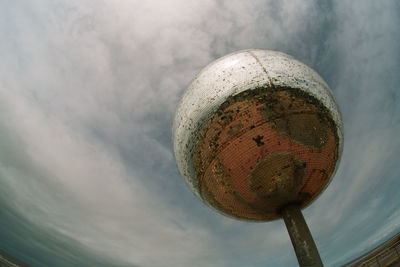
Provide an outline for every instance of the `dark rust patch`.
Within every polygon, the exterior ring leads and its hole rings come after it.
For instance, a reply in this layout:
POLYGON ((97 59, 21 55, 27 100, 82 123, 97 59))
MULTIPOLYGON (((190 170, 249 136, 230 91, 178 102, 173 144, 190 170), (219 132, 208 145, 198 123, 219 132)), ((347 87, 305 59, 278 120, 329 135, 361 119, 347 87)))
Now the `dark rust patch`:
POLYGON ((326 142, 328 137, 326 128, 326 124, 323 123, 316 114, 293 114, 289 116, 275 120, 275 124, 279 132, 287 135, 292 138, 298 142, 307 146, 318 148, 323 147, 326 142))
POLYGON ((241 123, 240 121, 236 123, 231 126, 230 125, 230 129, 227 133, 228 136, 230 137, 234 137, 238 134, 239 134, 243 127, 242 121, 241 123))
POLYGON ((255 196, 256 198, 267 202, 275 206, 280 206, 286 203, 293 201, 296 196, 297 191, 301 188, 305 180, 305 167, 303 161, 289 152, 275 152, 261 159, 250 173, 247 182, 251 191, 255 196))
POLYGON ((327 132, 327 128, 330 123, 329 119, 323 114, 327 113, 326 108, 320 104, 312 97, 298 90, 295 95, 289 91, 281 91, 272 93, 267 97, 268 101, 263 108, 262 112, 264 119, 272 122, 281 134, 287 136, 304 145, 316 148, 322 148, 326 142, 328 137, 327 132))
POLYGON ((257 135, 257 137, 251 139, 256 142, 257 146, 261 146, 265 144, 262 140, 263 138, 264 137, 260 135, 257 135))

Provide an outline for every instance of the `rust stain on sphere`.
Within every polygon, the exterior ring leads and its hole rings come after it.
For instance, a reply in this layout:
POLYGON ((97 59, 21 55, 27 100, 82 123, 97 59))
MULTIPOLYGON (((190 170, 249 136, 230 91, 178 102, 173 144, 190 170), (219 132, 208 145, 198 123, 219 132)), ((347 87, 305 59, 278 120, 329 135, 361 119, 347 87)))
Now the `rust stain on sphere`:
POLYGON ((193 154, 195 172, 201 194, 206 199, 219 210, 237 217, 254 220, 272 220, 280 217, 279 212, 283 205, 293 202, 299 202, 303 206, 307 205, 327 184, 334 170, 338 156, 338 139, 335 125, 326 108, 310 95, 291 88, 259 88, 254 90, 246 91, 229 98, 220 107, 201 132, 193 154))
POLYGON ((341 118, 329 88, 317 73, 302 63, 287 55, 276 51, 258 50, 248 50, 237 52, 217 60, 209 65, 193 80, 184 93, 177 108, 173 125, 174 151, 178 166, 184 179, 192 191, 208 205, 226 215, 249 220, 267 221, 281 218, 280 210, 283 206, 293 202, 299 203, 302 208, 310 204, 328 185, 339 163, 343 141, 341 118))

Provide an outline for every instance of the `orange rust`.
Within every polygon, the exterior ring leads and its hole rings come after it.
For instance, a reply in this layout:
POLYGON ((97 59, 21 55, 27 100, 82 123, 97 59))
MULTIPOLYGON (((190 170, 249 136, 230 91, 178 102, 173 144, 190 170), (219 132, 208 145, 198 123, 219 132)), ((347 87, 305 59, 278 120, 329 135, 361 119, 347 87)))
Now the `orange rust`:
POLYGON ((269 220, 279 218, 279 211, 283 205, 292 202, 298 202, 302 206, 307 205, 327 184, 335 168, 338 155, 338 139, 335 129, 335 125, 326 108, 319 103, 316 99, 303 92, 289 88, 261 88, 257 90, 247 91, 229 98, 219 109, 216 114, 202 131, 196 145, 193 157, 196 176, 203 198, 218 209, 237 217, 255 220, 269 220))

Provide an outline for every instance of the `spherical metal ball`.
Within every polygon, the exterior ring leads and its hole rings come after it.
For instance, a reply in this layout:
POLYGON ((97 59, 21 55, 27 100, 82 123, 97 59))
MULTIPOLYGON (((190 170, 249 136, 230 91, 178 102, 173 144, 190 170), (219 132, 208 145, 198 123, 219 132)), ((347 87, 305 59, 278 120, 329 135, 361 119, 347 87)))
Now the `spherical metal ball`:
POLYGON ((246 50, 230 54, 213 62, 201 71, 185 90, 176 110, 173 127, 174 152, 178 167, 184 179, 190 188, 203 202, 226 215, 249 220, 267 221, 281 218, 280 209, 290 203, 296 202, 303 208, 312 202, 326 187, 338 166, 343 144, 342 124, 340 114, 329 87, 315 71, 292 57, 281 52, 264 50, 246 50))

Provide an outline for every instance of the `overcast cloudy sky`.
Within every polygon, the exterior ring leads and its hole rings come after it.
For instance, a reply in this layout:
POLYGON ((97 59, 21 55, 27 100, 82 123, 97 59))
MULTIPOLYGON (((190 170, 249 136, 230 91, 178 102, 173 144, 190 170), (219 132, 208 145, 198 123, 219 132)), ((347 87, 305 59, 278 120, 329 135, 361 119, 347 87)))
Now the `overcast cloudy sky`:
POLYGON ((396 0, 373 1, 285 0, 281 1, 195 0, 146 1, 112 0, 0 0, 0 249, 34 266, 297 266, 297 261, 283 222, 249 223, 225 217, 206 207, 189 190, 179 175, 172 152, 171 127, 174 111, 181 93, 197 72, 214 59, 233 51, 249 48, 280 50, 294 56, 318 71, 331 87, 342 111, 345 135, 344 150, 339 170, 324 194, 304 212, 324 262, 328 266, 338 266, 361 255, 400 231, 400 99, 400 2, 396 0))

